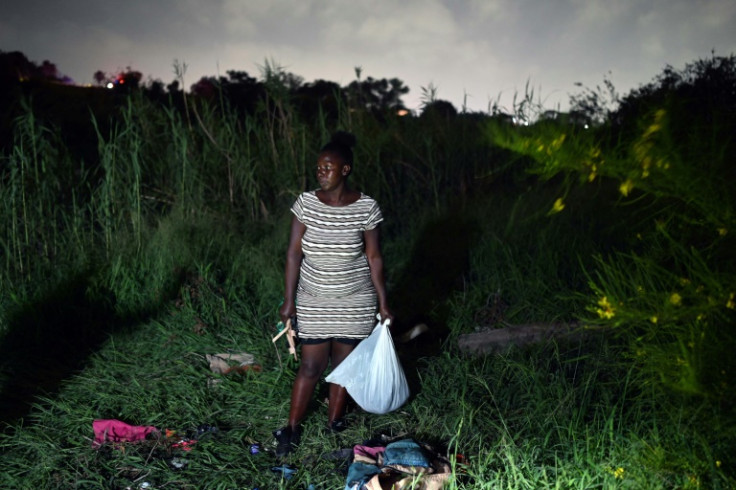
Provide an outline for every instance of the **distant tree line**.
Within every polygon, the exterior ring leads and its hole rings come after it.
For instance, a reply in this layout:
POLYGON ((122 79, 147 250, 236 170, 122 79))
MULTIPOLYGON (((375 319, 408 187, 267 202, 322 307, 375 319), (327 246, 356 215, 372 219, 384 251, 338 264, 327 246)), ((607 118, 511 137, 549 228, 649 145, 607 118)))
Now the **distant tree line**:
POLYGON ((94 85, 83 87, 73 84, 72 80, 60 73, 55 64, 45 60, 39 65, 27 58, 22 52, 0 52, 0 107, 3 115, 0 121, 0 147, 7 148, 12 142, 11 131, 13 119, 26 109, 23 104, 31 104, 39 117, 62 128, 66 139, 75 139, 68 128, 78 133, 81 125, 86 127, 84 140, 91 135, 89 126, 90 112, 103 122, 110 117, 126 96, 136 93, 154 102, 184 110, 187 101, 207 101, 240 114, 253 114, 266 103, 266 98, 275 96, 285 100, 306 120, 312 120, 319 114, 333 121, 338 115, 340 107, 367 112, 378 117, 408 113, 402 98, 410 89, 398 78, 362 78, 360 68, 356 68, 357 79, 344 86, 325 80, 306 82, 299 76, 267 63, 260 78, 256 78, 245 71, 235 70, 226 71, 226 76, 204 76, 190 86, 187 93, 182 85, 184 76, 178 77, 168 84, 156 79, 145 80, 142 73, 129 67, 117 73, 107 73, 98 69, 93 75, 94 85))
MULTIPOLYGON (((130 94, 137 94, 155 103, 185 111, 187 103, 209 103, 214 107, 241 115, 252 114, 264 109, 270 98, 284 102, 306 121, 313 121, 319 115, 334 124, 341 108, 368 114, 379 120, 399 114, 411 116, 402 99, 410 90, 400 79, 364 77, 360 68, 355 67, 356 79, 344 86, 324 79, 307 82, 301 77, 267 62, 258 78, 245 71, 231 70, 224 76, 204 76, 190 86, 188 93, 183 86, 185 66, 176 66, 178 77, 168 84, 156 79, 145 80, 142 73, 129 67, 117 73, 108 73, 98 70, 93 74, 94 86, 76 86, 48 59, 39 64, 29 60, 22 52, 0 52, 0 150, 12 147, 12 121, 31 106, 40 120, 60 129, 61 136, 72 150, 80 150, 83 157, 89 157, 94 151, 95 134, 91 124, 91 115, 95 116, 103 131, 130 94)), ((609 79, 593 89, 581 86, 580 92, 570 96, 570 110, 563 114, 537 106, 536 119, 584 127, 594 125, 610 127, 615 138, 628 137, 636 128, 635 122, 651 108, 676 103, 678 109, 687 112, 693 122, 716 125, 720 128, 731 128, 736 117, 736 58, 732 55, 724 57, 714 55, 688 64, 680 71, 668 65, 654 80, 621 97, 609 79)), ((459 113, 450 102, 436 98, 436 92, 431 86, 423 90, 422 118, 449 120, 463 116, 478 121, 493 117, 514 124, 523 119, 525 125, 534 121, 528 116, 533 103, 528 97, 504 113, 497 105, 485 113, 459 113)))

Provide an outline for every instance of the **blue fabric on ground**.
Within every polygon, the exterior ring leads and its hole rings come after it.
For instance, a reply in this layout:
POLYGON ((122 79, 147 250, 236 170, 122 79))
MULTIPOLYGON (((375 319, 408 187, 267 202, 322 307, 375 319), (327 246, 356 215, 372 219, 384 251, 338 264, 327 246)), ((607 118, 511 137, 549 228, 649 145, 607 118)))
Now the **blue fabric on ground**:
POLYGON ((378 466, 361 462, 353 462, 350 466, 348 470, 347 482, 345 490, 354 490, 359 489, 371 479, 375 475, 381 472, 380 468, 378 466))
POLYGON ((384 455, 384 466, 398 465, 411 466, 430 467, 430 463, 420 445, 411 439, 407 439, 387 444, 384 455))

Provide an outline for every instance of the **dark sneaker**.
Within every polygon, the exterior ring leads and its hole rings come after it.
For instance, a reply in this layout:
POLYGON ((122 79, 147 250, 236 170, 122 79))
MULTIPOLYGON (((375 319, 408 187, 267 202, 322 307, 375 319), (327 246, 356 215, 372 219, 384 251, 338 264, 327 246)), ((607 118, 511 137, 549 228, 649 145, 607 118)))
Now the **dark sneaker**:
POLYGON ((342 432, 348 428, 348 423, 344 418, 340 418, 335 420, 330 423, 328 427, 330 432, 334 433, 338 433, 342 432))
POLYGON ((277 442, 277 447, 275 452, 277 457, 284 457, 294 450, 299 445, 301 434, 301 428, 292 429, 292 427, 288 425, 273 432, 273 434, 277 442))

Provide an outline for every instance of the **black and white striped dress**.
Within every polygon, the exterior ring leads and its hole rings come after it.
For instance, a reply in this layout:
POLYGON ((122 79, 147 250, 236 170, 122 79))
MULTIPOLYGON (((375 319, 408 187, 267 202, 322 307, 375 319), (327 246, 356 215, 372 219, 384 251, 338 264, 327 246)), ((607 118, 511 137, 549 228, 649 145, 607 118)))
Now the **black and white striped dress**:
POLYGON ((376 201, 364 194, 355 202, 346 206, 330 206, 320 201, 313 190, 300 194, 291 210, 299 221, 307 227, 302 239, 303 257, 297 291, 297 319, 300 339, 326 339, 331 338, 362 339, 368 336, 374 327, 377 297, 371 278, 369 265, 364 250, 363 231, 375 228, 383 219, 380 209, 376 201))

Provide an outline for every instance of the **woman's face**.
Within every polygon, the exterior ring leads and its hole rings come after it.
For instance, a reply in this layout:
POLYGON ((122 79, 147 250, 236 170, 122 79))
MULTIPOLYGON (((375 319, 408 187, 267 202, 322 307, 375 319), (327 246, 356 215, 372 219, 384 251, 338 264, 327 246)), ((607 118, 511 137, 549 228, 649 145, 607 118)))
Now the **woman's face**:
POLYGON ((316 176, 321 189, 325 191, 333 190, 341 185, 349 174, 350 166, 345 164, 340 156, 331 152, 324 152, 319 154, 316 172, 316 176))

